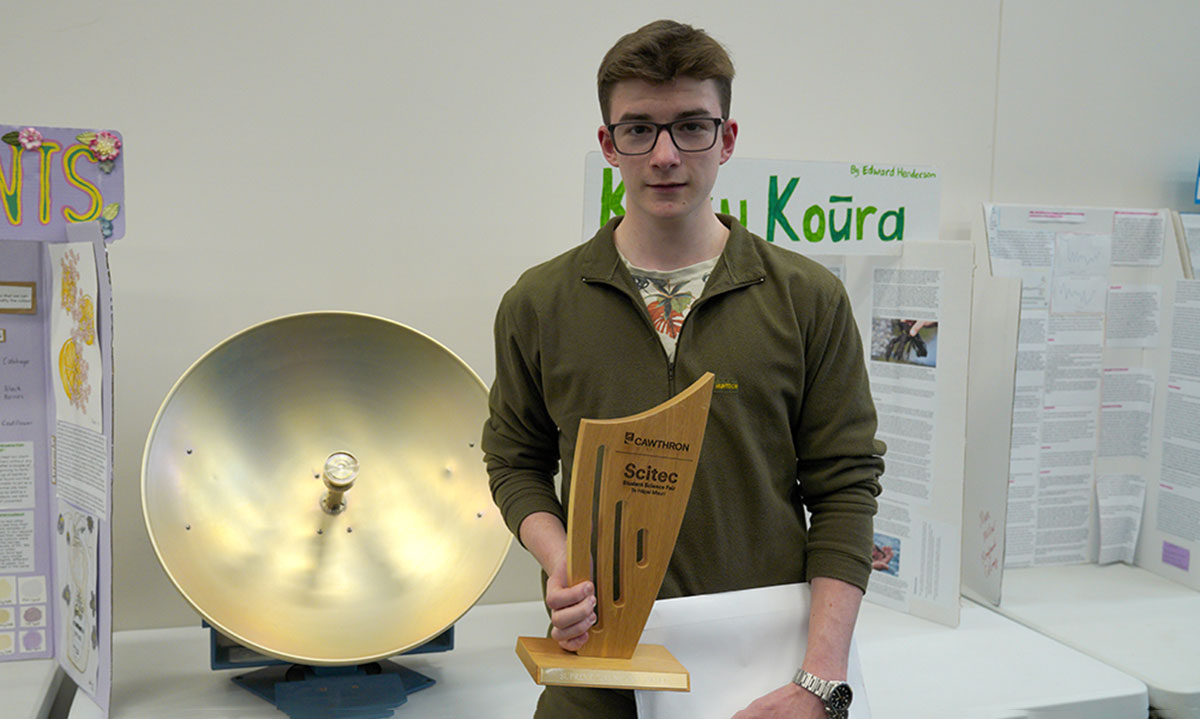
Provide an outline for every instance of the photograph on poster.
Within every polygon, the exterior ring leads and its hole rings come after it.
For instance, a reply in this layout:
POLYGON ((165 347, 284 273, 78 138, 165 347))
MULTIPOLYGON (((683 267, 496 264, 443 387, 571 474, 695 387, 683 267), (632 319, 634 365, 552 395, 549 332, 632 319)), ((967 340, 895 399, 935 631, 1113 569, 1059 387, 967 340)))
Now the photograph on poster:
POLYGON ((892 576, 899 576, 899 568, 901 549, 901 540, 897 538, 875 532, 872 554, 872 569, 886 573, 892 576))
POLYGON ((874 317, 872 325, 871 359, 886 362, 895 362, 936 368, 938 323, 935 321, 874 317))

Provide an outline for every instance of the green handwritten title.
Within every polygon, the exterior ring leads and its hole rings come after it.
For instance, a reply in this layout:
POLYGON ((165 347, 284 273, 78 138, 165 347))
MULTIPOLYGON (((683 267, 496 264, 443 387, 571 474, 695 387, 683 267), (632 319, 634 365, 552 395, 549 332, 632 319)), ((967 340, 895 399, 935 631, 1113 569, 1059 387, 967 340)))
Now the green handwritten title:
MULTIPOLYGON (((864 227, 873 215, 879 213, 874 229, 879 240, 886 242, 903 240, 905 213, 905 206, 882 212, 875 205, 845 206, 853 202, 853 196, 830 195, 827 206, 813 204, 804 210, 801 226, 805 241, 816 243, 829 239, 835 244, 853 239, 860 242, 865 236, 864 227), (844 220, 838 226, 838 208, 844 211, 844 220)), ((800 238, 785 213, 788 203, 801 178, 792 177, 781 194, 778 189, 778 176, 770 175, 768 186, 768 210, 766 236, 767 242, 774 242, 776 226, 780 227, 790 240, 798 242, 800 238)))
MULTIPOLYGON (((780 192, 779 175, 770 175, 767 182, 765 240, 775 242, 777 230, 793 242, 807 241, 811 243, 860 241, 874 237, 883 242, 902 241, 904 237, 906 206, 882 209, 872 204, 855 204, 853 195, 829 195, 827 203, 814 203, 800 211, 794 207, 789 217, 789 204, 801 179, 797 177, 790 177, 780 192), (800 217, 799 232, 791 220, 800 217)), ((601 227, 613 217, 625 215, 623 203, 625 189, 622 182, 615 182, 612 168, 603 168, 599 218, 601 227)), ((936 173, 912 171, 894 167, 883 169, 870 165, 860 167, 854 164, 852 174, 882 175, 886 173, 918 179, 936 177, 936 173)), ((748 225, 748 201, 742 198, 738 203, 738 220, 744 226, 748 225)), ((731 199, 724 198, 719 201, 720 212, 731 215, 731 199)))

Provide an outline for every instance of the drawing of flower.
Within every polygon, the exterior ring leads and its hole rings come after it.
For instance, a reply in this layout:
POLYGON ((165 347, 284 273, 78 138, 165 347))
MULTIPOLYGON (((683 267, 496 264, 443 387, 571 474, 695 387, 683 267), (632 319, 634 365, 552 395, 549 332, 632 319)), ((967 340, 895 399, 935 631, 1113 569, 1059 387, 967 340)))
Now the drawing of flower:
POLYGON ((69 313, 74 313, 78 299, 78 283, 80 275, 78 269, 79 255, 73 250, 68 250, 61 259, 61 303, 64 310, 69 313))
POLYGON ((86 412, 91 388, 88 381, 89 373, 89 364, 83 355, 76 338, 72 337, 66 340, 59 354, 59 374, 63 391, 70 403, 81 411, 86 412))
POLYGON ((63 309, 76 322, 71 335, 62 346, 58 360, 62 390, 72 406, 86 413, 91 389, 89 379, 90 366, 82 351, 82 346, 92 344, 95 339, 95 324, 94 307, 91 297, 82 293, 79 286, 80 273, 78 267, 80 256, 73 250, 68 250, 61 259, 61 304, 63 309))
POLYGON ((27 127, 19 131, 18 136, 18 141, 25 150, 35 150, 41 147, 44 139, 42 134, 36 129, 32 127, 27 127))
POLYGON ((102 161, 109 161, 114 160, 119 156, 122 146, 122 142, 115 134, 105 131, 96 134, 90 141, 89 146, 97 160, 102 161))

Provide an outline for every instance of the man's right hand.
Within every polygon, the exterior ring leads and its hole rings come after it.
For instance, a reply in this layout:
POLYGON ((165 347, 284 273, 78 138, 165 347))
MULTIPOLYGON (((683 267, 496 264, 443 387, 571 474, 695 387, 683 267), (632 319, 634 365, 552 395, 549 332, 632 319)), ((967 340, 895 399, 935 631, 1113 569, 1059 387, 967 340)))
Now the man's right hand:
POLYGON ((568 585, 566 532, 561 521, 554 515, 544 512, 537 512, 527 516, 522 522, 519 531, 522 542, 542 566, 548 577, 546 587, 546 603, 551 615, 552 628, 551 635, 564 650, 575 652, 588 641, 588 631, 597 621, 594 583, 585 580, 573 586, 568 585))
POLYGON ((548 576, 546 588, 546 603, 550 611, 552 625, 551 636, 565 650, 574 652, 581 648, 589 638, 588 630, 597 622, 595 593, 593 583, 588 581, 581 582, 573 586, 568 586, 566 556, 564 552, 554 564, 554 569, 548 576))

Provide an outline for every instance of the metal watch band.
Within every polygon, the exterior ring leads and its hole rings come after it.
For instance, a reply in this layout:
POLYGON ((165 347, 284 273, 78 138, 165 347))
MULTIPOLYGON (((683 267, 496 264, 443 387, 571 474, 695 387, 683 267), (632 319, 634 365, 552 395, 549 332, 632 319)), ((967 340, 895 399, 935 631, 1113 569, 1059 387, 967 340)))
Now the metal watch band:
POLYGON ((848 719, 848 710, 831 706, 830 697, 833 687, 845 683, 840 681, 822 679, 800 668, 794 677, 793 682, 818 697, 821 701, 828 719, 848 719))
POLYGON ((823 702, 827 700, 829 682, 820 678, 799 668, 792 682, 798 685, 819 697, 823 702))

